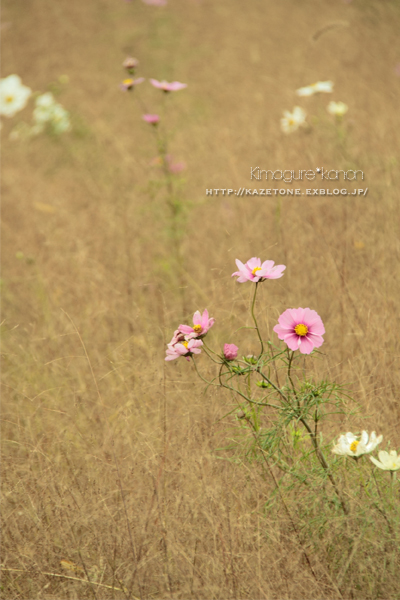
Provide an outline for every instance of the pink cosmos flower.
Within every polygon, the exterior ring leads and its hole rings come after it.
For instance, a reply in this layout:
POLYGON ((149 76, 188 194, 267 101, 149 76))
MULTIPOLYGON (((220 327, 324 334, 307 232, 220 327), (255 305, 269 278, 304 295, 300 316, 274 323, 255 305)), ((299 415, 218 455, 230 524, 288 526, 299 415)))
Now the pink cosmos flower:
MULTIPOLYGON (((170 173, 175 174, 179 173, 186 168, 186 164, 183 161, 179 162, 173 162, 173 157, 169 154, 165 154, 165 161, 168 169, 170 173)), ((162 157, 158 156, 153 159, 150 163, 153 166, 158 166, 163 167, 163 161, 162 157)))
POLYGON ((325 328, 321 319, 317 312, 308 308, 299 308, 297 309, 288 309, 281 314, 278 320, 280 322, 273 329, 278 335, 279 339, 283 340, 287 344, 290 349, 294 351, 299 349, 302 354, 310 354, 314 348, 320 347, 324 341, 322 336, 325 332, 325 328))
POLYGON ((164 80, 160 82, 160 81, 154 79, 150 79, 151 84, 155 87, 164 91, 165 92, 177 91, 183 89, 187 87, 187 84, 178 82, 177 81, 175 82, 169 83, 164 80))
POLYGON ((163 6, 167 5, 167 0, 143 0, 141 1, 147 5, 158 6, 163 6))
POLYGON ((170 155, 166 155, 166 159, 168 163, 168 168, 171 174, 178 174, 186 168, 186 165, 184 161, 174 163, 173 161, 172 163, 172 158, 170 155))
POLYGON ((198 338, 205 336, 209 329, 214 325, 215 319, 213 318, 209 318, 208 310, 206 308, 201 316, 199 311, 195 311, 193 318, 193 327, 181 324, 177 330, 181 332, 187 336, 187 339, 198 338))
POLYGON ((168 348, 166 351, 167 355, 165 359, 167 361, 171 361, 183 355, 189 362, 191 354, 200 354, 201 352, 200 348, 203 344, 202 340, 196 339, 190 339, 190 340, 177 343, 173 345, 168 343, 168 348))
POLYGON ((228 361, 233 360, 237 358, 238 352, 238 348, 236 345, 232 344, 225 344, 224 347, 224 356, 228 361))
POLYGON ((285 265, 278 265, 274 266, 274 261, 269 260, 265 261, 261 264, 261 258, 252 257, 245 265, 240 260, 236 259, 236 264, 239 270, 231 275, 238 277, 237 282, 242 283, 248 281, 258 282, 267 279, 276 279, 281 277, 286 267, 285 265))
POLYGON ((120 88, 124 91, 127 91, 132 89, 137 85, 141 83, 146 79, 142 77, 135 80, 130 78, 126 79, 120 84, 120 88))
POLYGON ((148 123, 156 126, 160 119, 159 115, 155 114, 144 114, 143 116, 142 114, 142 119, 148 123))

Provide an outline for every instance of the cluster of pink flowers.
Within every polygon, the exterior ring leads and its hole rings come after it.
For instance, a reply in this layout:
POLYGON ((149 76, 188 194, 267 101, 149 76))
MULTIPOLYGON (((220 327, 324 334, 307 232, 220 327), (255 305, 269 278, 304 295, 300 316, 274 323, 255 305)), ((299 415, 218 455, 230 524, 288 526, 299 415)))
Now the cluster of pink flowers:
POLYGON ((170 361, 183 356, 189 361, 192 354, 200 354, 203 343, 201 338, 203 338, 214 324, 215 320, 214 318, 209 318, 209 314, 206 308, 202 314, 198 311, 195 312, 193 318, 193 326, 181 324, 177 330, 175 331, 170 343, 167 345, 168 347, 165 360, 170 361))
MULTIPOLYGON (((300 308, 296 309, 288 309, 281 314, 278 320, 279 324, 273 328, 278 335, 279 339, 283 340, 292 351, 299 350, 303 354, 310 354, 314 348, 320 347, 324 341, 322 336, 325 332, 325 328, 321 319, 317 312, 308 308, 300 308)), ((244 264, 236 258, 236 264, 239 270, 231 275, 236 276, 239 283, 250 281, 257 283, 269 279, 276 279, 282 277, 286 265, 280 265, 274 266, 274 261, 267 260, 262 263, 260 258, 253 257, 244 264)))
MULTIPOLYGON (((177 91, 187 88, 187 84, 176 81, 175 82, 159 81, 155 79, 150 79, 150 83, 156 88, 161 90, 166 93, 177 91)), ((127 91, 133 89, 135 85, 142 83, 145 79, 141 77, 135 80, 131 78, 125 79, 120 86, 123 91, 127 91)), ((128 57, 124 62, 123 65, 127 70, 129 74, 133 74, 135 70, 139 63, 136 59, 128 57)))
MULTIPOLYGON (((310 354, 315 348, 319 348, 324 342, 323 336, 325 329, 322 321, 317 312, 309 308, 300 308, 294 309, 287 309, 279 316, 278 323, 273 329, 281 340, 285 342, 290 350, 294 351, 298 350, 303 354, 310 354)), ((198 310, 193 317, 193 326, 181 325, 175 332, 166 352, 167 356, 165 360, 169 361, 184 355, 189 360, 190 355, 201 353, 202 339, 214 324, 214 319, 209 317, 207 309, 201 315, 198 310)), ((236 258, 236 264, 239 270, 232 274, 240 284, 249 281, 256 283, 262 282, 268 279, 276 279, 282 277, 285 265, 275 265, 274 261, 270 260, 262 262, 260 258, 253 257, 244 264, 236 258)), ((238 347, 233 344, 224 344, 223 357, 228 361, 235 360, 238 354, 238 347)))

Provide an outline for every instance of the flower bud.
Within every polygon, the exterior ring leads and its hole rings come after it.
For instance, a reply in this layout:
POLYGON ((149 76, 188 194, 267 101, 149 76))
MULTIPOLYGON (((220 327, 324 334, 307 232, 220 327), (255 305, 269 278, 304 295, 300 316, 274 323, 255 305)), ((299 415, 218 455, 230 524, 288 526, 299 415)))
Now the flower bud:
POLYGON ((133 74, 139 63, 140 62, 136 59, 131 57, 129 57, 124 60, 123 65, 124 68, 127 69, 128 73, 133 74))
POLYGON ((232 344, 225 344, 224 347, 224 355, 225 359, 229 361, 232 360, 236 359, 238 354, 238 348, 236 345, 232 344))

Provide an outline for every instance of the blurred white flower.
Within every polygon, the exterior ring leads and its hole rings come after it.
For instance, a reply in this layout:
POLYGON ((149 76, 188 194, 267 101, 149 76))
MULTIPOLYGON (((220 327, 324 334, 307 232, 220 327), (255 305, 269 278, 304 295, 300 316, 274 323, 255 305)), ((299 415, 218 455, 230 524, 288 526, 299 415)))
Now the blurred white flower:
POLYGON ((330 114, 338 117, 342 117, 348 111, 348 107, 345 103, 341 102, 336 102, 332 101, 327 105, 327 110, 330 114))
POLYGON ((42 132, 46 124, 47 124, 51 127, 54 133, 59 134, 70 130, 71 126, 70 124, 69 113, 62 106, 62 105, 56 102, 52 93, 48 92, 36 98, 35 104, 35 108, 33 112, 33 117, 35 125, 32 129, 32 135, 42 132))
POLYGON ((301 107, 295 106, 292 113, 288 111, 284 111, 284 116, 281 120, 281 128, 283 132, 288 133, 292 132, 296 130, 305 123, 305 119, 306 115, 305 111, 301 107))
POLYGON ((373 431, 369 437, 367 431, 362 431, 361 438, 359 441, 353 433, 349 432, 340 436, 338 442, 331 451, 334 453, 340 455, 346 455, 354 457, 358 457, 369 452, 373 451, 382 440, 384 436, 380 435, 378 438, 373 431))
POLYGON ((12 75, 0 80, 0 114, 8 117, 12 117, 26 106, 28 100, 32 93, 31 89, 28 87, 23 85, 21 79, 18 75, 12 75))
POLYGON ((37 97, 35 101, 35 105, 43 109, 48 109, 52 107, 56 104, 55 98, 51 92, 47 92, 37 97))
POLYGON ((380 451, 378 454, 380 460, 379 461, 373 457, 369 457, 372 462, 378 467, 383 470, 396 471, 400 469, 400 453, 398 456, 396 451, 393 450, 389 453, 385 451, 380 451))
POLYGON ((306 96, 310 96, 314 94, 319 92, 330 93, 333 91, 333 81, 325 81, 323 82, 318 82, 305 87, 299 88, 296 92, 297 95, 302 97, 306 96))
POLYGON ((56 104, 53 110, 52 119, 52 126, 55 133, 58 134, 63 133, 70 130, 71 126, 70 123, 69 114, 60 104, 56 104))

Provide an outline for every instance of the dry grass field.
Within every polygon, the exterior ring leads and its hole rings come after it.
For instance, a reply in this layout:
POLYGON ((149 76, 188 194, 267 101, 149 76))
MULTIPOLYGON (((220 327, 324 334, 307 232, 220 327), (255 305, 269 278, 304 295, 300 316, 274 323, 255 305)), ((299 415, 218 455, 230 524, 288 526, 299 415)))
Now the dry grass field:
MULTIPOLYGON (((349 390, 346 406, 353 416, 334 415, 320 427, 328 444, 347 431, 375 431, 383 436, 382 449, 400 449, 400 208, 399 95, 400 89, 399 0, 281 0, 171 0, 161 7, 120 0, 4 0, 2 15, 2 78, 15 73, 36 93, 51 91, 71 116, 71 131, 58 135, 10 136, 19 122, 32 123, 33 98, 13 118, 2 118, 2 593, 3 599, 283 599, 400 599, 399 482, 375 468, 364 456, 361 481, 350 459, 336 458, 335 466, 351 512, 346 515, 323 500, 332 490, 287 488, 283 505, 259 455, 249 451, 242 422, 238 420, 234 401, 227 391, 206 386, 186 359, 164 362, 166 345, 179 323, 190 323, 194 311, 207 309, 216 321, 206 340, 219 353, 225 343, 235 343, 244 357, 259 350, 249 311, 252 285, 234 282, 235 261, 257 256, 287 266, 284 277, 261 285, 256 312, 263 337, 279 344, 273 328, 285 308, 303 306, 317 310, 327 329, 320 356, 301 359, 311 378, 328 378, 349 390), (349 190, 369 188, 366 195, 306 195, 306 189, 336 189, 336 182, 264 182, 249 179, 252 167, 275 170, 324 169, 361 170, 365 180, 338 186, 349 190), (206 195, 206 189, 300 188, 302 196, 206 195), (157 163, 157 130, 175 161, 187 166, 178 175, 166 175, 157 163), (122 92, 119 85, 126 76, 122 64, 127 55, 140 60, 136 75, 147 80, 132 91, 122 92), (296 105, 307 111, 306 126, 285 135, 279 120, 296 105), (300 98, 295 91, 315 81, 333 81, 333 91, 300 98), (151 86, 148 79, 187 82, 187 89, 166 94, 151 86), (339 121, 325 110, 331 100, 345 102, 350 109, 339 121), (162 116, 157 128, 142 121, 144 111, 162 116)), ((202 352, 196 363, 207 380, 215 376, 215 367, 202 352)))

